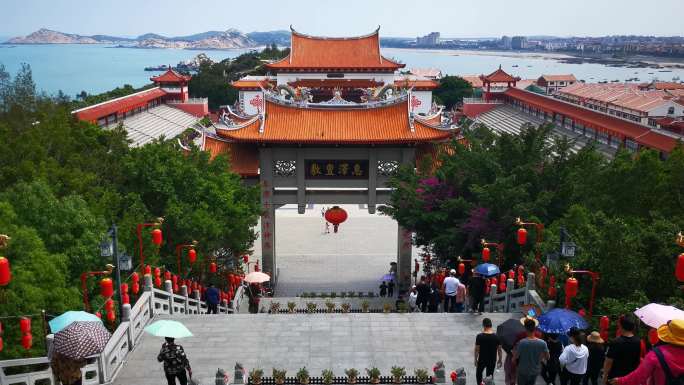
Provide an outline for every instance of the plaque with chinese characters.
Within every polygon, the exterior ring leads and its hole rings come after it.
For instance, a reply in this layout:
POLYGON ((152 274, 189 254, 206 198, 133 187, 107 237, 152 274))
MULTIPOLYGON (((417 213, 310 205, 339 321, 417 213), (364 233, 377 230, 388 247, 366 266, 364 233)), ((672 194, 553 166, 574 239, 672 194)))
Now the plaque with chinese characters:
POLYGON ((306 179, 368 179, 368 160, 305 160, 306 174, 306 179))

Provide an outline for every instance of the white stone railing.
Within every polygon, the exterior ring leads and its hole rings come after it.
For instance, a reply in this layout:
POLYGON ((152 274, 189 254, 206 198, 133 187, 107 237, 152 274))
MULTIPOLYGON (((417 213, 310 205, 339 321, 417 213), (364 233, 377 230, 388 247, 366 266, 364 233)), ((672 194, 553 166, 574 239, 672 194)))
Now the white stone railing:
POLYGON ((483 99, 479 98, 463 98, 463 103, 466 104, 503 104, 503 102, 498 100, 495 100, 487 101, 483 99))
POLYGON ((183 101, 177 99, 171 100, 167 100, 166 103, 169 104, 207 104, 208 102, 208 98, 188 98, 187 100, 183 101))
POLYGON ((514 289, 514 279, 507 279, 506 292, 497 293, 497 285, 491 285, 490 290, 490 294, 485 299, 485 311, 490 312, 517 312, 521 310, 523 305, 533 304, 539 306, 543 311, 554 306, 553 300, 548 302, 550 303, 545 304, 535 289, 535 280, 536 278, 534 273, 528 273, 525 287, 514 289))
MULTIPOLYGON (((181 294, 173 294, 171 281, 166 281, 164 290, 153 288, 151 276, 146 276, 144 292, 133 306, 125 304, 121 316, 121 322, 100 354, 89 358, 85 367, 81 370, 84 385, 108 384, 112 382, 120 370, 128 355, 139 342, 144 328, 156 315, 191 314, 207 314, 207 304, 199 299, 199 292, 193 292, 193 296, 188 296, 186 286, 181 286, 181 294)), ((51 370, 48 357, 21 359, 0 361, 0 385, 57 385, 58 383, 51 370)), ((231 303, 222 302, 218 307, 219 314, 225 314, 238 312, 245 288, 239 287, 231 303)), ((52 340, 52 334, 47 337, 49 346, 52 340)))

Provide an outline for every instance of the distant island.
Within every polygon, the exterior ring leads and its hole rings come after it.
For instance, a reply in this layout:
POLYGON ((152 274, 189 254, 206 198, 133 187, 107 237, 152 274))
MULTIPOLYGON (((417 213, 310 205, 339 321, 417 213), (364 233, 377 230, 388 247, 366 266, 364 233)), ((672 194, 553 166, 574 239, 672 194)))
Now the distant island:
POLYGON ((8 40, 2 44, 114 44, 118 47, 133 48, 168 48, 206 50, 244 48, 248 48, 272 44, 282 45, 286 42, 289 46, 289 31, 254 32, 245 34, 235 29, 229 29, 225 31, 210 31, 186 36, 168 37, 152 33, 145 34, 134 38, 129 38, 105 35, 94 35, 88 36, 61 32, 43 28, 26 36, 15 37, 8 40))

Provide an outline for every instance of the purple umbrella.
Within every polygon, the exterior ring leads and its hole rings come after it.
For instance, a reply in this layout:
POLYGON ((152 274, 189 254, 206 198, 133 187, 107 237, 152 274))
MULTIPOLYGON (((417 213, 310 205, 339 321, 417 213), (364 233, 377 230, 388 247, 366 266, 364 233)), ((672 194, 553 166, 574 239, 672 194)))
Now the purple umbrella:
POLYGON ((94 322, 90 321, 86 322, 77 321, 72 323, 54 335, 54 350, 62 355, 75 360, 83 359, 102 352, 110 337, 110 333, 101 322, 94 322))
POLYGON ((395 275, 393 274, 386 274, 382 276, 381 281, 394 281, 395 277, 395 275))

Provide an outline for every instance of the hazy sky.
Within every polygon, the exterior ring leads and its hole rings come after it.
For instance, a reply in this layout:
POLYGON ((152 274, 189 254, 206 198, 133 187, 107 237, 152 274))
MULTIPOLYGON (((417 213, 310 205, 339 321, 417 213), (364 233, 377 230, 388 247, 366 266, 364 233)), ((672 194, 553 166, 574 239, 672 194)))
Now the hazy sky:
POLYGON ((439 30, 443 37, 488 37, 506 35, 542 35, 575 36, 619 34, 663 35, 684 35, 684 0, 400 0, 112 0, 0 0, 0 36, 25 35, 42 27, 79 34, 137 35, 152 32, 168 35, 182 35, 213 30, 236 28, 244 32, 287 29, 291 23, 297 30, 307 33, 332 36, 345 36, 366 33, 381 25, 381 36, 416 36, 439 30))

